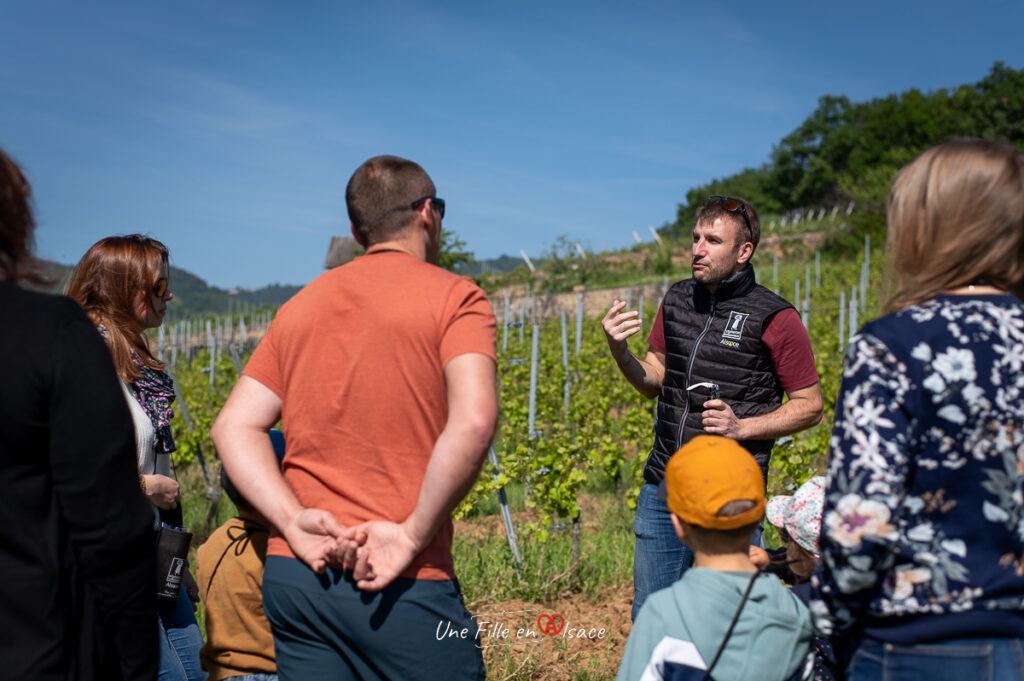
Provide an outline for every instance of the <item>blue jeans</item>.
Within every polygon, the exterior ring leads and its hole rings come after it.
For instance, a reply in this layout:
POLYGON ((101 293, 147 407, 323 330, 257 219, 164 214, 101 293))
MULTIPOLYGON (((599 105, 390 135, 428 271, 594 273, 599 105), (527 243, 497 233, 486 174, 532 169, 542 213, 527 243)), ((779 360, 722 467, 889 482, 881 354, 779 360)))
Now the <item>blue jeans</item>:
POLYGON ((256 673, 252 674, 248 674, 239 676, 227 677, 231 681, 278 681, 278 675, 269 673, 256 673))
MULTIPOLYGON (((643 603, 652 593, 670 586, 681 577, 694 561, 694 552, 677 538, 671 520, 671 513, 665 504, 658 499, 658 486, 648 483, 642 487, 637 500, 637 507, 633 530, 636 538, 633 573, 634 577, 634 595, 631 617, 634 622, 643 603)), ((760 546, 764 529, 759 525, 750 541, 752 545, 760 546)))
POLYGON ((636 513, 633 530, 636 538, 633 573, 634 579, 634 595, 631 618, 635 620, 645 600, 654 592, 672 585, 693 563, 694 553, 677 538, 671 520, 671 512, 658 498, 656 485, 648 483, 642 487, 638 496, 636 513))
POLYGON ((203 641, 194 613, 183 585, 180 590, 177 604, 173 608, 159 610, 160 642, 160 664, 158 680, 163 681, 206 681, 207 673, 201 669, 199 654, 203 641))
POLYGON ((972 638, 913 645, 900 645, 869 639, 863 640, 851 659, 847 672, 847 681, 865 681, 869 680, 900 681, 924 680, 933 681, 1024 681, 1024 652, 1021 639, 1007 638, 972 638))

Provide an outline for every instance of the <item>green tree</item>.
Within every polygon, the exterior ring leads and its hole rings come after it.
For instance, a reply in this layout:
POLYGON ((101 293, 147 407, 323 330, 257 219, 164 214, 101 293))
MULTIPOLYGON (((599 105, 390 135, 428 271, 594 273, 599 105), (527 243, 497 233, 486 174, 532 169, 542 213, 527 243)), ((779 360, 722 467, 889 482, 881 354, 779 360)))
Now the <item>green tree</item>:
POLYGON ((976 84, 924 93, 917 88, 856 104, 844 96, 826 95, 819 99, 817 108, 791 133, 782 139, 773 149, 768 163, 696 187, 687 192, 685 203, 679 205, 675 222, 661 229, 664 234, 680 238, 689 235, 697 208, 709 194, 741 196, 751 202, 762 215, 800 208, 822 207, 852 199, 863 205, 882 207, 895 172, 926 148, 955 138, 971 137, 1005 141, 1024 151, 1024 72, 996 61, 988 75, 976 84))
POLYGON ((465 250, 466 244, 455 232, 442 228, 440 250, 438 260, 439 266, 450 271, 456 271, 460 265, 470 265, 476 262, 473 252, 465 250))

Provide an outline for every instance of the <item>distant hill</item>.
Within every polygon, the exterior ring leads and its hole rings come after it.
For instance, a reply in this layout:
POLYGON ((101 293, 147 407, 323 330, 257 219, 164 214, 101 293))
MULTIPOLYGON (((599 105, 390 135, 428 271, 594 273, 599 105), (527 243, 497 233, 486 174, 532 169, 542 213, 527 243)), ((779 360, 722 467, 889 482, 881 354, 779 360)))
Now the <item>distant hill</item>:
MULTIPOLYGON (((263 306, 275 307, 281 305, 302 288, 301 286, 275 284, 252 290, 240 289, 229 291, 209 285, 201 278, 185 270, 173 266, 169 269, 174 300, 168 305, 167 322, 193 316, 218 315, 234 312, 246 311, 263 306)), ((40 268, 44 275, 55 282, 52 286, 32 287, 57 292, 63 288, 72 266, 41 259, 40 268)))
POLYGON ((491 273, 509 272, 514 270, 519 266, 524 264, 520 257, 515 257, 504 254, 497 258, 477 261, 470 263, 460 263, 457 269, 457 273, 470 276, 491 273))

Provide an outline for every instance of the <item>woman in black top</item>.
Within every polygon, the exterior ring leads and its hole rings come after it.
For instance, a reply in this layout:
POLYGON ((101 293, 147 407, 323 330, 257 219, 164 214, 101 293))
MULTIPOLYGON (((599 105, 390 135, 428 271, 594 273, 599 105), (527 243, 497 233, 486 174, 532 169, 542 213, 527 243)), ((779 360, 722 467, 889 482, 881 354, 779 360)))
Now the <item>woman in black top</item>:
POLYGON ((156 614, 153 605, 153 534, 146 512, 148 505, 138 488, 132 422, 108 352, 85 313, 67 298, 25 291, 15 282, 42 280, 30 272, 33 219, 29 203, 29 186, 17 165, 0 149, 0 329, 0 528, 0 676, 21 679, 155 679, 158 653, 156 614))

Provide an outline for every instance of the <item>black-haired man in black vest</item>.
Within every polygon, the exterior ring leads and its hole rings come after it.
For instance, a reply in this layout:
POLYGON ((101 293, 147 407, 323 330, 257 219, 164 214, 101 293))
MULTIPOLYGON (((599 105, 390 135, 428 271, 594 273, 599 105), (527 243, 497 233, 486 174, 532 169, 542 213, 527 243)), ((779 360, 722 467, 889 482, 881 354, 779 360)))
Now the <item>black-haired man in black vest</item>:
POLYGON ((673 584, 691 564, 694 554, 676 539, 668 509, 657 493, 668 459, 693 436, 706 432, 735 439, 752 453, 766 476, 774 439, 817 425, 822 416, 822 400, 808 334, 793 306, 756 282, 750 260, 760 239, 760 221, 753 206, 739 198, 714 196, 708 199, 698 211, 692 246, 692 278, 675 283, 666 294, 648 339, 650 349, 641 360, 629 351, 625 340, 641 329, 637 311, 624 312, 625 302, 615 301, 602 321, 612 356, 625 377, 642 395, 659 398, 654 444, 643 473, 647 483, 640 492, 634 529, 636 535, 633 619, 649 594, 673 584))

